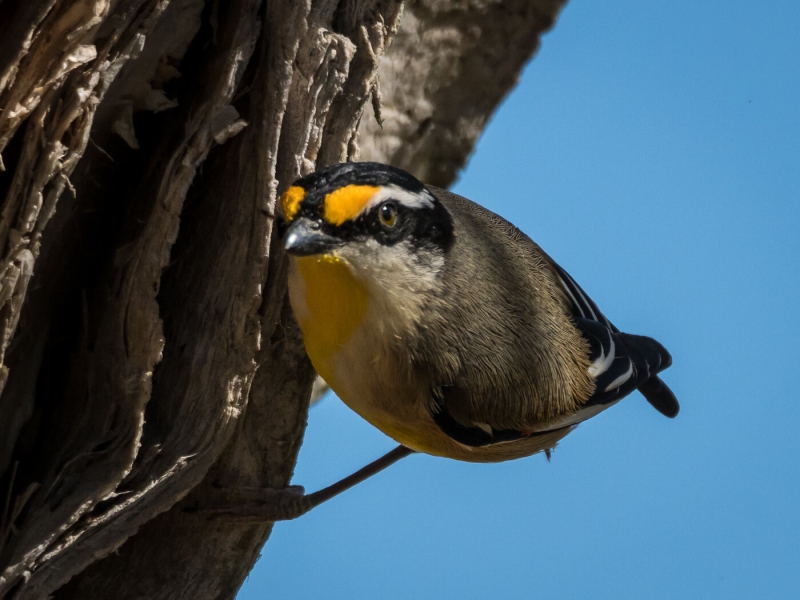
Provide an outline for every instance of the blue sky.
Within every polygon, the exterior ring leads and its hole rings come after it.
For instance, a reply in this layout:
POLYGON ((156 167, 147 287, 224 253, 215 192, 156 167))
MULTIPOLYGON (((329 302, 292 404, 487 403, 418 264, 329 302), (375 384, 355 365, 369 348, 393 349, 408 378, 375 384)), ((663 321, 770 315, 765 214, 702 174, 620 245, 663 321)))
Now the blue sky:
MULTIPOLYGON (((800 8, 799 2, 656 2, 572 0, 486 131, 454 190, 505 216, 525 231, 574 276, 615 324, 627 332, 654 336, 671 351, 675 364, 663 376, 681 400, 682 412, 673 422, 660 416, 637 394, 581 426, 558 446, 549 465, 542 455, 496 465, 476 465, 415 455, 298 520, 277 525, 239 599, 282 598, 481 599, 489 597, 602 598, 800 598, 800 396, 797 392, 800 288, 800 8)), ((294 481, 315 491, 391 449, 395 444, 331 396, 312 410, 294 481)))

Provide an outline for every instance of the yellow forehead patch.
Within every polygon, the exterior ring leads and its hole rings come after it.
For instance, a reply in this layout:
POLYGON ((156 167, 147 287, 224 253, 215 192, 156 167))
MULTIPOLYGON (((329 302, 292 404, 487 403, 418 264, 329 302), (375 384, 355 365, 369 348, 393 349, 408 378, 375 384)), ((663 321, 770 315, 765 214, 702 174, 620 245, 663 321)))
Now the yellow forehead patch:
POLYGON ((326 195, 324 202, 324 217, 327 222, 333 225, 338 226, 358 216, 369 201, 380 187, 363 185, 347 185, 332 192, 326 195))
POLYGON ((281 206, 286 219, 289 221, 293 220, 299 210, 300 206, 305 194, 305 190, 301 187, 297 186, 290 186, 284 193, 281 198, 281 206))

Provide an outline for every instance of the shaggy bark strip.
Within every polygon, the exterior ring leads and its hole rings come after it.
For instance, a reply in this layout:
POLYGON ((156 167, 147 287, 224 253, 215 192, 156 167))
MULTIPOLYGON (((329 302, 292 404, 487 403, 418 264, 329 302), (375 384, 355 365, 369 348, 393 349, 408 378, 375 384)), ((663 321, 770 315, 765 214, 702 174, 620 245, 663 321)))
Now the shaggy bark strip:
POLYGON ((97 49, 94 43, 94 38, 99 26, 108 15, 109 0, 81 0, 77 2, 39 2, 35 0, 24 6, 17 5, 17 14, 5 14, 4 25, 7 35, 0 50, 4 62, 0 69, 0 155, 19 126, 45 98, 50 90, 61 87, 67 75, 75 69, 97 58, 97 49))
MULTIPOLYGON (((168 3, 154 0, 129 1, 127 17, 97 39, 97 45, 75 44, 97 34, 107 10, 106 2, 74 4, 71 9, 55 10, 39 25, 44 28, 54 19, 63 18, 69 26, 57 19, 52 27, 59 35, 54 40, 31 31, 34 42, 20 64, 8 68, 5 75, 6 90, 0 101, 0 152, 24 119, 28 117, 20 154, 0 212, 0 342, 0 394, 8 380, 8 369, 4 364, 6 351, 16 330, 31 275, 40 251, 42 233, 53 215, 58 201, 65 188, 71 186, 69 178, 85 150, 96 109, 121 68, 141 47, 149 31, 168 3), (40 49, 35 42, 41 37, 48 38, 40 49)), ((0 471, 7 467, 10 453, 23 422, 30 417, 32 407, 15 403, 11 397, 0 398, 0 421, 11 426, 0 444, 0 471)))
MULTIPOLYGON (((80 401, 79 411, 96 416, 82 425, 74 444, 65 445, 57 464, 70 464, 70 470, 54 473, 51 480, 70 490, 68 494, 43 497, 20 527, 20 539, 36 549, 46 548, 57 517, 72 525, 32 568, 33 573, 21 598, 50 592, 94 560, 118 547, 138 526, 170 506, 193 486, 180 480, 193 477, 195 484, 213 459, 203 456, 202 447, 224 446, 227 438, 215 430, 196 429, 197 440, 185 435, 173 454, 167 443, 138 485, 130 481, 123 483, 124 495, 117 488, 138 454, 146 403, 150 398, 153 369, 161 357, 164 341, 156 298, 163 269, 168 265, 171 247, 177 237, 180 215, 185 195, 197 169, 215 143, 222 143, 245 127, 230 103, 258 35, 256 14, 258 2, 229 3, 239 22, 226 30, 205 70, 211 83, 196 93, 197 102, 184 120, 182 131, 159 171, 153 174, 154 186, 145 186, 141 195, 153 194, 152 208, 137 236, 119 249, 111 271, 105 275, 104 289, 92 307, 99 317, 90 338, 80 344, 85 355, 76 361, 75 385, 67 392, 80 401), (84 513, 91 515, 78 524, 74 521, 84 513), (87 383, 79 377, 84 372, 91 374, 87 383), (101 510, 93 510, 99 501, 106 500, 101 510), (91 451, 97 445, 103 445, 102 452, 91 451)), ((225 385, 233 405, 244 403, 247 376, 232 377, 225 385)), ((201 415, 201 422, 217 425, 231 418, 214 413, 201 415)), ((31 553, 23 554, 20 561, 30 569, 31 553)))

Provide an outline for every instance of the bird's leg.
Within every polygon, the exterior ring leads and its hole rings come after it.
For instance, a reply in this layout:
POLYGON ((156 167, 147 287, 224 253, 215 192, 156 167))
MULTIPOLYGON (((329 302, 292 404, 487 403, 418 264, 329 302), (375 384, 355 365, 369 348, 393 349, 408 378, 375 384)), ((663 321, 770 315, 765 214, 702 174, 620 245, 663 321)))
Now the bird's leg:
POLYGON ((298 518, 328 500, 385 469, 399 460, 415 452, 401 445, 380 458, 352 474, 331 485, 316 492, 305 495, 302 486, 293 486, 283 489, 257 488, 249 488, 214 490, 209 497, 204 499, 201 505, 187 510, 208 518, 246 523, 271 522, 298 518))

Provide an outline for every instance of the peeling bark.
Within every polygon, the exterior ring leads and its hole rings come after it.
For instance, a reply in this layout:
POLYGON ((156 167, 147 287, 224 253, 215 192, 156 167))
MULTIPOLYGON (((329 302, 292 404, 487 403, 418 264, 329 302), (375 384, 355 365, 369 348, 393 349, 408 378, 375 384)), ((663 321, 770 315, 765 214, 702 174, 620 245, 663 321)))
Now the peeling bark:
POLYGON ((273 228, 277 193, 314 167, 357 158, 393 162, 439 185, 451 183, 490 114, 508 90, 560 8, 560 1, 415 2, 404 7, 396 0, 268 2, 260 0, 0 0, 0 210, 0 597, 233 598, 272 529, 266 524, 222 524, 200 518, 190 509, 216 489, 287 486, 304 430, 313 375, 286 300, 285 261, 273 228))

